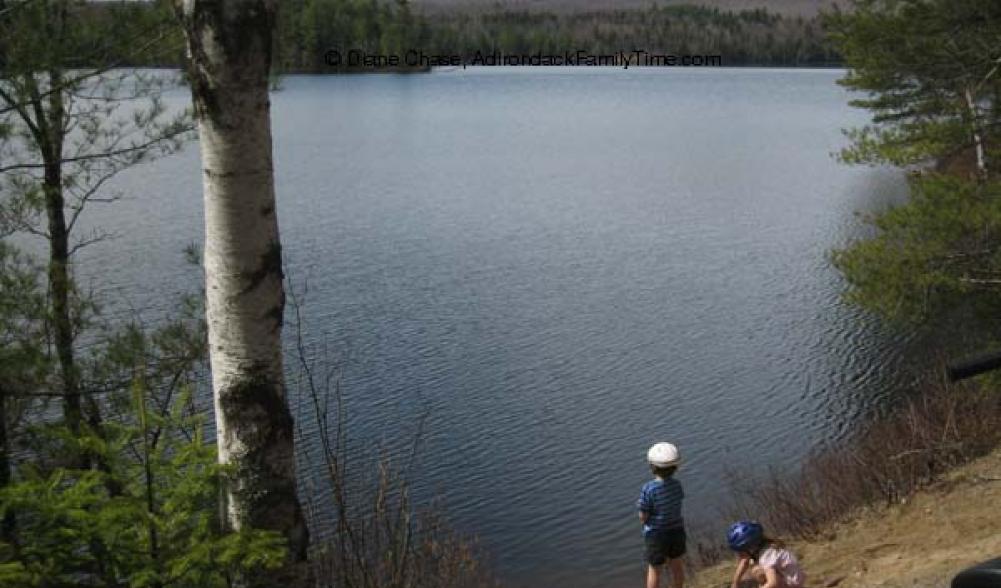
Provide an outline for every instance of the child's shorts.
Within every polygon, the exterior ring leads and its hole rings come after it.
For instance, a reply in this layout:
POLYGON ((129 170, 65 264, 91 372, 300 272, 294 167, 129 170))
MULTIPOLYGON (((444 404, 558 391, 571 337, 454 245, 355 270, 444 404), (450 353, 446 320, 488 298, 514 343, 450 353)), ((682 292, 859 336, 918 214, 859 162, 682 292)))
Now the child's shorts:
POLYGON ((686 535, 684 529, 670 529, 662 531, 651 532, 645 535, 646 560, 649 565, 659 566, 664 564, 667 559, 677 559, 686 553, 686 535))

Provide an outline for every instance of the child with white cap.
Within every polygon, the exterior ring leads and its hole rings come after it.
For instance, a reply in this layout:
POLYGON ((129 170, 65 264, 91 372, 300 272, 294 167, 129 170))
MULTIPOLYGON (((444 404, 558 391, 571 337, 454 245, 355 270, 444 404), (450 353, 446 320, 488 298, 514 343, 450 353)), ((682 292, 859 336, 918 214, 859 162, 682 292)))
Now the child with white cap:
POLYGON ((642 524, 646 549, 647 576, 645 588, 659 588, 661 569, 666 563, 670 569, 673 588, 684 588, 684 574, 682 558, 686 551, 686 538, 681 510, 684 494, 681 484, 673 476, 681 460, 677 447, 670 443, 663 442, 654 444, 649 450, 647 456, 654 478, 643 486, 637 506, 642 524))

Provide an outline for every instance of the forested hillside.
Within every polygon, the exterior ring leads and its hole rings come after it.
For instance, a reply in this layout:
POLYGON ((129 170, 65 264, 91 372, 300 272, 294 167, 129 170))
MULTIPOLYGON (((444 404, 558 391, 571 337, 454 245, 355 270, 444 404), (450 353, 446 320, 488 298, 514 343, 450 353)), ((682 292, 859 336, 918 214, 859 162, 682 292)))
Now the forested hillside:
POLYGON ((609 9, 569 12, 496 9, 484 12, 466 11, 419 13, 406 2, 380 3, 375 0, 292 0, 282 4, 278 58, 281 70, 316 72, 331 70, 322 60, 327 49, 363 51, 369 53, 401 54, 409 50, 470 57, 479 51, 509 54, 559 54, 581 50, 600 55, 638 49, 656 53, 679 55, 721 55, 723 65, 795 66, 836 64, 839 56, 825 40, 819 18, 789 17, 763 9, 735 11, 693 6, 652 6, 642 9, 609 9))
MULTIPOLYGON (((659 0, 652 2, 648 0, 616 0, 612 2, 599 0, 413 0, 414 6, 419 10, 431 13, 441 11, 445 12, 486 10, 493 11, 499 9, 515 11, 526 10, 560 12, 576 12, 602 10, 645 9, 653 5, 664 7, 675 7, 685 5, 694 5, 732 11, 762 9, 789 17, 815 17, 823 10, 829 9, 838 2, 834 0, 659 0)), ((841 5, 848 4, 842 0, 841 5)))
MULTIPOLYGON (((711 0, 699 6, 674 2, 641 4, 640 0, 591 9, 582 4, 571 11, 547 4, 472 3, 444 9, 405 0, 290 0, 280 3, 274 51, 275 69, 280 73, 332 73, 356 68, 326 64, 323 56, 330 50, 402 55, 411 50, 430 55, 458 56, 467 61, 479 53, 560 55, 581 51, 598 56, 640 50, 655 54, 718 56, 724 66, 827 66, 840 64, 840 56, 825 36, 818 10, 822 0, 799 0, 737 3, 726 0, 711 0)), ((184 59, 179 30, 160 30, 167 41, 157 53, 135 51, 121 43, 99 48, 102 56, 112 55, 119 65, 179 67, 184 59)), ((156 3, 108 3, 79 6, 81 20, 99 28, 109 21, 124 19, 142 23, 164 8, 156 3)), ((78 58, 81 66, 87 66, 87 51, 78 58)))

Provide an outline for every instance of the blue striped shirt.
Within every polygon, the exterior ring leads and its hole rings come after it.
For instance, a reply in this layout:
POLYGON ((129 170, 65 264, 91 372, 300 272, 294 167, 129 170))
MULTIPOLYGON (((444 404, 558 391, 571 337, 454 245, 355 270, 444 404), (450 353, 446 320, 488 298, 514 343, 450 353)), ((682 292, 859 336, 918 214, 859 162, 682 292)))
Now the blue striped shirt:
POLYGON ((643 486, 637 505, 639 511, 647 513, 648 517, 644 527, 644 533, 683 528, 682 505, 684 494, 681 484, 672 477, 665 480, 655 479, 648 482, 643 486))

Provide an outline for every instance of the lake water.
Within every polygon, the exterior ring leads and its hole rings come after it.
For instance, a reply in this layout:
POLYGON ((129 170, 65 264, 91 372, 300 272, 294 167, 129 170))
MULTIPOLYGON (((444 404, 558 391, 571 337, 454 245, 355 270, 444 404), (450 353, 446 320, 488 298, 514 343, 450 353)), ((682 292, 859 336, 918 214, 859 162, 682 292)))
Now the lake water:
MULTIPOLYGON (((407 445, 425 414, 422 453, 412 469, 418 502, 440 494, 456 527, 478 534, 507 586, 596 588, 639 585, 643 573, 642 542, 633 504, 648 474, 644 452, 656 440, 678 443, 686 461, 678 475, 687 490, 686 513, 693 525, 711 523, 727 492, 723 479, 728 468, 792 467, 812 446, 837 439, 880 404, 896 372, 903 342, 839 301, 840 280, 827 261, 828 252, 860 231, 854 211, 879 207, 905 192, 900 172, 841 166, 830 155, 845 144, 840 128, 865 123, 865 114, 850 109, 835 70, 487 68, 404 76, 288 77, 272 101, 281 230, 292 280, 310 286, 303 310, 307 345, 339 364, 352 452, 370 458, 380 444, 393 454, 407 445)), ((182 154, 128 172, 116 184, 131 199, 91 211, 86 221, 120 233, 120 239, 84 251, 78 272, 115 307, 161 312, 182 292, 198 288, 201 276, 183 263, 182 247, 202 239, 199 150, 192 144, 182 154)), ((305 418, 302 447, 317 447, 316 426, 305 418)), ((302 465, 303 482, 322 480, 322 471, 302 465)))

